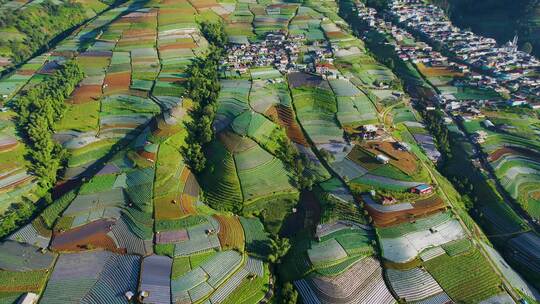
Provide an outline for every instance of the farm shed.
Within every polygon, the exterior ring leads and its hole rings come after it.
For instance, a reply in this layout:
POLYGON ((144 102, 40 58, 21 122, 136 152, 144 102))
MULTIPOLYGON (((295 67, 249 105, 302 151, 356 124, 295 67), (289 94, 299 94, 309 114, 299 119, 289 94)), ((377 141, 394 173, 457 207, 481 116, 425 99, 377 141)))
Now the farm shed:
POLYGON ((496 126, 488 119, 487 119, 482 122, 485 127, 488 128, 493 128, 496 126))
POLYGON ((386 156, 382 154, 378 154, 376 157, 376 159, 380 162, 384 164, 386 164, 390 161, 389 157, 386 156))
POLYGON ((421 184, 411 188, 411 192, 413 193, 420 194, 428 194, 432 192, 433 190, 432 186, 425 184, 421 184))
POLYGON ((29 292, 30 293, 26 293, 19 301, 18 304, 34 304, 38 302, 39 297, 37 294, 29 292))

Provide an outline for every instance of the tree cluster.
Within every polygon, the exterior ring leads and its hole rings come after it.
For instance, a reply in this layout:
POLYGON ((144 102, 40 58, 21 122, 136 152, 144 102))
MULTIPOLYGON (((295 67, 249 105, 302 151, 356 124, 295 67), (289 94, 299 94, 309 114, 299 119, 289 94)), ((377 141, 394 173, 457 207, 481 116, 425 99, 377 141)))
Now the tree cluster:
POLYGON ((285 164, 286 168, 294 174, 295 181, 298 188, 311 190, 313 185, 315 181, 315 177, 312 172, 313 163, 304 155, 299 153, 297 149, 292 145, 288 138, 283 136, 278 139, 278 143, 279 145, 276 151, 276 157, 282 161, 285 164))
POLYGON ((192 99, 194 106, 189 112, 191 119, 185 124, 188 135, 186 139, 186 144, 181 150, 183 157, 187 164, 195 173, 201 173, 206 166, 206 158, 204 154, 203 147, 213 139, 213 135, 212 123, 214 119, 217 106, 217 100, 220 89, 218 70, 219 60, 222 54, 224 44, 227 40, 222 23, 201 23, 201 30, 205 37, 210 43, 209 51, 204 58, 195 60, 189 68, 190 75, 186 83, 188 96, 192 99))
POLYGON ((62 168, 67 156, 65 150, 57 143, 53 141, 52 136, 54 132, 55 123, 61 119, 65 111, 66 107, 64 102, 84 76, 83 72, 78 64, 73 59, 63 65, 50 77, 43 82, 25 91, 14 101, 13 106, 18 115, 17 125, 19 130, 25 137, 28 147, 28 157, 31 163, 30 170, 39 177, 41 186, 47 189, 55 184, 58 171, 62 168))
POLYGON ((2 216, 0 219, 0 239, 4 237, 9 234, 31 217, 37 207, 34 203, 28 200, 24 200, 24 201, 13 204, 2 216))
POLYGON ((436 139, 437 147, 443 156, 443 162, 451 158, 450 138, 448 129, 444 121, 443 115, 440 110, 428 111, 424 109, 421 113, 425 123, 429 131, 436 139))
POLYGON ((82 4, 71 1, 54 2, 50 0, 46 0, 41 4, 18 10, 6 10, 0 13, 0 27, 4 28, 9 27, 15 28, 24 35, 24 39, 0 39, 0 49, 9 49, 12 61, 16 64, 23 62, 42 49, 47 48, 52 39, 69 29, 81 23, 86 19, 85 10, 82 4))
POLYGON ((221 22, 202 22, 201 25, 201 31, 204 36, 209 42, 215 46, 220 49, 224 48, 228 42, 228 38, 225 32, 224 24, 221 22))

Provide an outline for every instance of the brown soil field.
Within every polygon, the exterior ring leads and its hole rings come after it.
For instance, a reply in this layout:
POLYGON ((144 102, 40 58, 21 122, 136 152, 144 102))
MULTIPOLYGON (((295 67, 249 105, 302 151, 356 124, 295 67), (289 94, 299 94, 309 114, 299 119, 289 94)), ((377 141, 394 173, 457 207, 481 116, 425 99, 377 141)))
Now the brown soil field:
POLYGON ((197 46, 196 43, 192 42, 185 42, 181 43, 177 43, 160 46, 159 49, 161 51, 169 50, 184 49, 191 49, 196 47, 197 46))
POLYGON ((73 51, 53 51, 52 53, 51 51, 51 56, 67 57, 70 58, 75 56, 75 52, 73 51))
POLYGON ((186 167, 185 166, 182 170, 180 178, 180 182, 184 185, 185 188, 185 184, 186 184, 189 177, 191 173, 189 169, 186 167))
POLYGON ((232 29, 241 30, 249 30, 251 27, 251 23, 247 22, 235 22, 233 23, 228 23, 227 25, 227 29, 234 30, 232 29))
POLYGON ((341 38, 346 37, 345 33, 344 33, 340 31, 336 31, 332 32, 327 32, 326 35, 329 39, 337 39, 341 38))
POLYGON ((382 212, 374 209, 367 204, 365 204, 365 208, 373 219, 374 223, 376 227, 385 227, 392 226, 397 224, 404 223, 433 214, 447 208, 440 197, 433 195, 431 197, 417 201, 413 205, 414 208, 409 210, 389 212, 382 212))
POLYGON ((90 102, 96 100, 100 98, 102 94, 102 90, 101 85, 83 85, 75 89, 70 97, 68 102, 75 104, 80 104, 90 102))
POLYGON ((135 37, 149 35, 154 35, 156 34, 156 30, 152 29, 128 29, 123 31, 123 37, 135 37))
POLYGON ((131 89, 127 92, 127 95, 131 95, 141 97, 148 97, 148 92, 144 91, 137 90, 131 89))
POLYGON ((261 6, 257 7, 254 6, 249 8, 251 12, 255 15, 265 15, 266 13, 266 11, 264 7, 259 7, 261 6))
POLYGON ((454 76, 461 77, 463 76, 463 73, 447 68, 439 67, 430 67, 426 66, 421 63, 418 66, 419 71, 424 75, 428 77, 448 76, 450 77, 454 76))
POLYGON ((536 200, 540 200, 540 190, 538 191, 531 192, 529 196, 533 199, 536 200))
POLYGON ((243 252, 244 244, 244 233, 243 228, 240 222, 236 216, 231 217, 227 216, 215 215, 214 218, 218 221, 220 226, 219 229, 218 236, 221 246, 224 250, 229 249, 239 249, 243 252))
POLYGON ((106 86, 104 90, 107 94, 122 92, 126 92, 129 91, 131 80, 131 76, 130 72, 122 72, 120 73, 110 73, 106 75, 104 82, 106 86))
POLYGON ((116 221, 108 219, 101 219, 79 227, 75 228, 68 231, 54 234, 51 244, 51 249, 58 251, 84 251, 89 249, 98 248, 106 249, 114 252, 125 253, 125 248, 121 249, 116 247, 115 243, 107 234, 112 228, 116 221))
POLYGON ((197 212, 195 208, 195 204, 196 198, 186 194, 182 194, 180 198, 180 207, 183 215, 187 216, 188 215, 192 215, 197 214, 197 212))
POLYGON ((294 114, 291 108, 286 106, 276 105, 278 106, 273 106, 266 111, 265 115, 266 115, 272 118, 272 120, 285 128, 287 136, 294 142, 303 146, 309 146, 305 137, 302 131, 295 118, 294 119, 294 114))
POLYGON ((535 159, 540 160, 540 153, 520 147, 503 147, 496 150, 489 155, 488 158, 489 161, 496 161, 506 154, 522 155, 523 156, 535 159))
POLYGON ((190 0, 191 5, 198 10, 206 8, 210 8, 215 6, 219 6, 215 0, 190 0))
POLYGON ((409 152, 396 149, 395 142, 385 142, 380 141, 378 142, 368 142, 362 145, 361 147, 375 155, 380 154, 384 154, 390 158, 389 163, 409 175, 414 174, 418 168, 418 164, 417 160, 415 156, 409 152))
POLYGON ((18 70, 16 74, 21 75, 30 76, 34 74, 36 72, 33 70, 18 70))
POLYGON ((142 150, 144 151, 139 151, 139 155, 144 158, 148 160, 150 160, 154 162, 156 161, 156 154, 154 153, 149 152, 142 150))

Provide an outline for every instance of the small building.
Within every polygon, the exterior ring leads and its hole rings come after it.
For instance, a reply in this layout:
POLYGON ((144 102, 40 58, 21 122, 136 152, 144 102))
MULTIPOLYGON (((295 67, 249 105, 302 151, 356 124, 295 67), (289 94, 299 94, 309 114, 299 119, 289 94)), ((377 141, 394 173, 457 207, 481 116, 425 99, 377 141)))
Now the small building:
POLYGON ((428 194, 432 193, 433 189, 433 187, 429 185, 425 184, 421 184, 411 188, 411 193, 413 193, 421 195, 428 194))
POLYGON ((375 125, 369 124, 365 124, 367 125, 363 125, 362 127, 365 132, 376 132, 378 129, 379 128, 375 125))
POLYGON ((397 149, 401 151, 405 151, 410 152, 411 150, 411 148, 409 144, 405 142, 396 142, 395 145, 396 149, 397 149))
POLYGON ((485 127, 489 129, 492 128, 496 127, 495 126, 489 119, 487 119, 482 122, 484 126, 485 127))
POLYGON ((38 302, 39 297, 37 294, 29 292, 30 293, 26 293, 18 302, 18 304, 34 304, 38 302))
POLYGON ((507 103, 510 106, 519 106, 526 105, 528 103, 526 99, 522 98, 516 98, 514 99, 508 100, 507 103))
POLYGON ((387 164, 390 160, 387 156, 382 154, 378 154, 376 157, 377 161, 378 161, 383 164, 387 164))

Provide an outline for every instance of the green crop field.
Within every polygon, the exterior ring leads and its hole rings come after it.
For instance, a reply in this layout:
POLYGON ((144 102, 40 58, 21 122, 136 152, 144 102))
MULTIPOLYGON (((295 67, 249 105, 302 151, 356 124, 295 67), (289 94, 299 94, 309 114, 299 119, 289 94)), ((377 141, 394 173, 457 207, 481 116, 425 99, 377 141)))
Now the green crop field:
POLYGON ((214 164, 213 171, 207 170, 204 174, 202 180, 203 187, 207 190, 207 197, 209 205, 217 209, 232 210, 238 206, 243 200, 242 192, 233 157, 220 143, 216 142, 211 147, 212 152, 209 161, 214 164))
POLYGON ((424 263, 424 265, 429 272, 454 301, 467 303, 472 302, 476 302, 501 292, 501 280, 490 268, 489 261, 476 249, 467 254, 451 257, 447 255, 443 255, 424 263))

